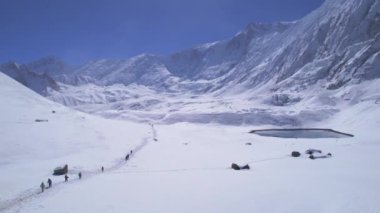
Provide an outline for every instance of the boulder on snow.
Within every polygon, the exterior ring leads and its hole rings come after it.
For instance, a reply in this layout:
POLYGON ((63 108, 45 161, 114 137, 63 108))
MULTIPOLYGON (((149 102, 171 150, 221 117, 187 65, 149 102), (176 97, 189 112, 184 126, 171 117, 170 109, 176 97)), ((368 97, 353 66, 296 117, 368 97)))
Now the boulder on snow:
POLYGON ((246 170, 250 169, 249 165, 248 164, 243 166, 240 166, 234 163, 232 163, 231 168, 235 170, 246 170))
POLYGON ((244 145, 252 145, 252 143, 248 142, 244 145))
POLYGON ((235 170, 240 170, 240 166, 236 165, 238 164, 232 163, 231 168, 235 170))
POLYGON ((48 122, 48 120, 46 119, 35 119, 35 122, 48 122))
POLYGON ((297 157, 301 156, 301 153, 297 151, 293 151, 291 154, 292 157, 297 157))
POLYGON ((53 175, 57 175, 56 176, 60 175, 64 175, 68 173, 68 166, 67 164, 63 167, 58 167, 54 169, 53 175))
POLYGON ((241 170, 249 170, 250 168, 250 167, 247 163, 247 165, 241 167, 241 170))

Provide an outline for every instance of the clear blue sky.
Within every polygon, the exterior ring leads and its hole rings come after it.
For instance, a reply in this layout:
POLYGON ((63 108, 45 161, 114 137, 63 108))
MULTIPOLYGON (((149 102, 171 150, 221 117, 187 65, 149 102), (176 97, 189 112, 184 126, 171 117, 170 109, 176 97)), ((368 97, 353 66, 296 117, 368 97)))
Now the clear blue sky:
POLYGON ((0 0, 0 62, 5 62, 11 60, 24 63, 46 56, 56 56, 74 64, 81 63, 91 59, 110 58, 126 58, 143 53, 164 54, 171 53, 203 43, 229 38, 242 29, 250 22, 254 21, 261 22, 290 21, 298 19, 304 16, 321 5, 324 0, 0 0))

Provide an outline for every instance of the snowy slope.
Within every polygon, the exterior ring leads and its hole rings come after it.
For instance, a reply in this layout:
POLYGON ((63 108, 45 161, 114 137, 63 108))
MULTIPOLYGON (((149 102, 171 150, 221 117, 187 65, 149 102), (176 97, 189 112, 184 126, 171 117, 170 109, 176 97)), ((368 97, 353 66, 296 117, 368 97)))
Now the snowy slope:
POLYGON ((380 212, 377 200, 380 195, 379 151, 380 145, 377 139, 380 126, 379 120, 380 108, 363 102, 341 113, 337 117, 319 125, 326 127, 331 127, 354 134, 355 138, 333 139, 292 139, 266 138, 246 133, 254 127, 237 127, 214 125, 175 124, 171 125, 154 125, 156 141, 148 144, 140 153, 127 164, 118 169, 78 181, 74 180, 69 181, 15 206, 5 212, 195 212, 220 212, 225 213, 236 212, 380 212), (333 154, 333 158, 312 160, 303 155, 299 158, 292 158, 288 155, 295 150, 302 152, 310 148, 316 148, 333 154), (248 163, 252 168, 248 171, 234 171, 227 168, 234 162, 240 164, 248 163), (365 111, 365 116, 352 116, 365 111), (247 146, 247 141, 253 145, 247 146))
MULTIPOLYGON (((204 212, 380 212, 377 201, 380 194, 379 152, 380 108, 379 79, 368 81, 364 84, 345 86, 338 91, 327 90, 323 95, 315 96, 311 93, 305 93, 302 101, 292 105, 268 107, 265 103, 249 100, 245 101, 246 93, 231 99, 170 93, 164 95, 154 90, 138 85, 104 87, 102 92, 97 91, 102 87, 94 85, 83 85, 81 95, 77 94, 82 100, 91 99, 88 95, 97 94, 95 100, 114 102, 119 100, 106 100, 113 96, 124 96, 126 101, 137 100, 135 108, 154 111, 181 108, 181 113, 185 113, 187 118, 195 119, 203 112, 215 113, 230 110, 234 112, 220 119, 230 124, 243 112, 254 104, 259 113, 268 110, 268 117, 252 116, 260 121, 260 126, 225 126, 217 124, 200 125, 185 123, 166 125, 150 125, 103 119, 77 112, 47 100, 0 73, 0 120, 3 125, 0 131, 0 168, 2 172, 0 179, 0 211, 9 212, 204 212), (247 134, 251 129, 273 127, 286 119, 268 125, 267 121, 280 114, 291 115, 292 111, 301 111, 312 105, 315 115, 304 113, 296 117, 304 117, 316 127, 331 128, 353 134, 355 138, 329 139, 292 139, 268 138, 247 134), (333 153, 333 158, 312 160, 305 155, 296 159, 289 156, 293 150, 303 152, 310 147, 333 153), (62 177, 51 177, 51 169, 66 163, 70 165, 69 182, 64 184, 62 177), (316 112, 315 105, 325 110, 332 106, 339 110, 334 116, 325 118, 320 122, 312 119, 324 116, 326 112, 316 112), (53 188, 38 194, 40 181, 46 181, 49 176, 53 179, 53 188), (232 163, 249 164, 251 171, 233 171, 228 168, 232 163), (123 158, 131 149, 135 153, 126 164, 123 158), (79 181, 76 174, 83 171, 83 178, 79 181), (49 122, 35 122, 35 119, 47 119, 49 122), (99 172, 102 165, 106 168, 104 173, 99 172), (155 96, 159 102, 150 101, 155 96)), ((67 87, 75 92, 80 92, 73 87, 67 87)), ((109 107, 101 112, 110 112, 109 107)), ((276 101, 283 99, 277 96, 276 101)))
POLYGON ((375 107, 380 103, 380 97, 379 78, 362 84, 350 85, 341 88, 338 92, 334 90, 327 90, 322 93, 318 87, 305 90, 302 94, 292 93, 277 95, 272 95, 265 92, 253 95, 245 93, 238 95, 221 97, 210 95, 197 95, 178 92, 165 93, 140 85, 116 85, 104 87, 93 85, 71 86, 61 85, 65 93, 56 92, 49 96, 50 99, 72 107, 78 110, 110 118, 128 119, 138 121, 146 121, 160 123, 190 122, 197 123, 217 123, 233 125, 267 125, 308 127, 313 126, 315 122, 319 122, 334 116, 338 112, 343 111, 360 103, 365 102, 375 107))
MULTIPOLYGON (((1 124, 0 133, 0 169, 3 173, 0 177, 0 211, 5 207, 17 204, 17 200, 34 196, 41 181, 46 181, 55 167, 67 164, 72 173, 70 176, 74 177, 78 171, 82 171, 85 175, 98 171, 102 165, 107 169, 121 163, 126 153, 140 145, 144 140, 153 137, 148 132, 151 128, 147 125, 141 125, 118 121, 106 120, 71 110, 59 104, 49 101, 1 73, 0 74, 0 120, 1 124), (46 120, 48 122, 36 122, 35 119, 46 120)), ((62 177, 53 178, 54 183, 62 182, 62 177)))

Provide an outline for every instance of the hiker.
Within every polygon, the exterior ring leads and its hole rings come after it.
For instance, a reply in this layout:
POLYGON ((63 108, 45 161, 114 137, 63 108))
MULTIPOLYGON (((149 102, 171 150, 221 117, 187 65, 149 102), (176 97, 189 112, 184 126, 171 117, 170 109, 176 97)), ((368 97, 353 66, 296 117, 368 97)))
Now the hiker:
POLYGON ((48 184, 48 188, 51 188, 52 186, 52 181, 49 177, 47 182, 48 184))
POLYGON ((82 177, 82 173, 80 171, 78 174, 79 179, 83 178, 82 177))
POLYGON ((129 158, 129 154, 127 154, 125 158, 126 162, 129 158))
POLYGON ((104 171, 104 167, 102 165, 101 170, 103 174, 104 171))
POLYGON ((45 186, 44 182, 42 182, 40 186, 40 187, 42 191, 43 192, 44 192, 45 186))
POLYGON ((67 182, 69 178, 67 175, 67 174, 63 177, 65 178, 65 182, 67 182))
POLYGON ((134 152, 131 150, 130 153, 131 154, 134 152))

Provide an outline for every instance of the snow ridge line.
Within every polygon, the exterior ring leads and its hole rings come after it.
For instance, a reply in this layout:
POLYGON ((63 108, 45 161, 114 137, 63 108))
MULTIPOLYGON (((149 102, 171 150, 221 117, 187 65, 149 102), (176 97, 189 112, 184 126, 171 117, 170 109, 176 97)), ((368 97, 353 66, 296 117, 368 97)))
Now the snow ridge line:
MULTIPOLYGON (((14 198, 4 201, 0 201, 0 212, 5 211, 17 206, 17 205, 27 201, 36 197, 43 193, 38 189, 31 188, 25 191, 18 196, 14 198)), ((142 149, 150 142, 149 137, 145 137, 139 145, 132 149, 132 153, 128 152, 129 156, 129 160, 127 162, 124 158, 117 161, 117 163, 110 167, 104 172, 111 172, 120 168, 126 164, 134 155, 142 149)), ((104 173, 98 170, 94 170, 90 171, 80 170, 84 176, 80 179, 87 179, 99 174, 104 173)), ((68 182, 61 181, 61 182, 54 183, 54 189, 65 184, 70 184, 79 181, 79 179, 75 179, 68 182)), ((154 140, 157 136, 156 130, 155 130, 153 125, 151 123, 152 133, 152 137, 154 140)), ((69 170, 68 174, 75 174, 79 172, 79 170, 69 170)), ((52 190, 46 190, 43 194, 51 193, 52 190)), ((50 189, 49 187, 45 189, 50 189)))

